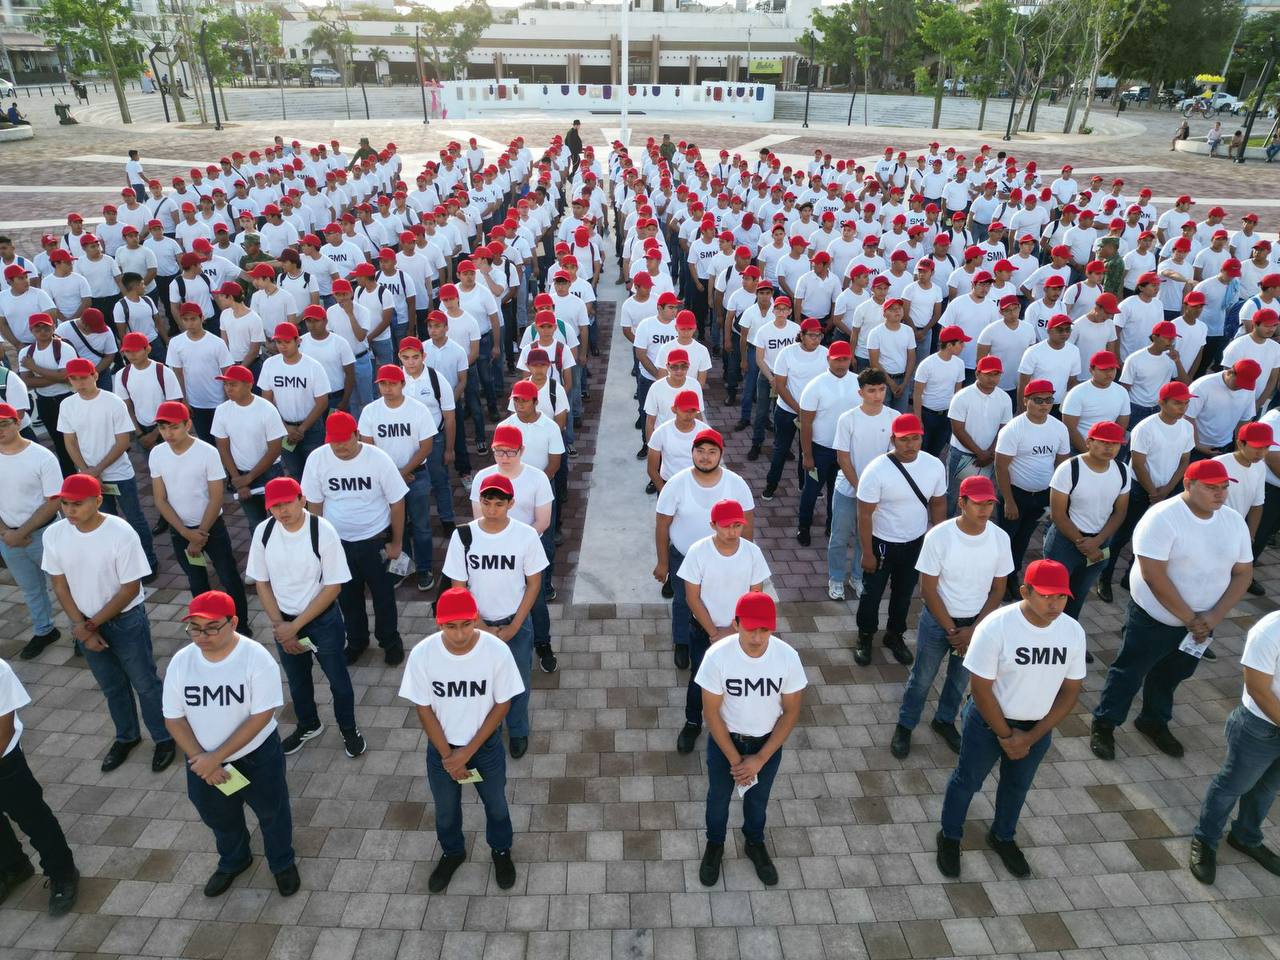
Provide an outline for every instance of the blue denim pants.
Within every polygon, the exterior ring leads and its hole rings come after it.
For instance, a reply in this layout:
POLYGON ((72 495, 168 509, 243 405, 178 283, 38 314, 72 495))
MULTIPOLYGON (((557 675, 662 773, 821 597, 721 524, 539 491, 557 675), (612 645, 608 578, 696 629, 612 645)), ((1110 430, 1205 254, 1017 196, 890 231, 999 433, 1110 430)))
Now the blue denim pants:
POLYGON ((1070 585, 1073 595, 1064 610, 1067 615, 1078 620, 1083 607, 1092 589, 1105 570, 1105 561, 1089 565, 1086 557, 1050 522, 1043 544, 1043 558, 1058 561, 1066 567, 1070 576, 1070 585))
POLYGON ((678 575, 678 571, 685 557, 669 542, 668 557, 668 574, 673 591, 672 608, 672 636, 674 646, 689 646, 689 627, 691 616, 685 590, 685 583, 678 575))
POLYGON ((992 831, 998 840, 1006 841, 1014 839, 1021 811, 1037 770, 1051 743, 1052 734, 1047 734, 1032 746, 1026 757, 1014 761, 1005 756, 994 731, 986 723, 974 702, 970 700, 964 711, 961 748, 956 767, 947 783, 941 815, 941 826, 944 837, 955 840, 962 840, 967 812, 973 797, 981 788, 996 763, 1000 763, 1000 779, 996 794, 992 831))
MULTIPOLYGON (((433 443, 432 453, 428 456, 425 466, 429 479, 433 499, 435 503, 437 516, 442 523, 453 523, 455 519, 453 496, 448 468, 444 462, 445 448, 444 434, 442 429, 437 435, 438 442, 433 443)), ((454 424, 460 424, 461 420, 456 420, 454 424)))
MULTIPOLYGON (((730 772, 730 764, 713 737, 709 737, 707 752, 708 787, 706 799, 706 835, 708 842, 724 844, 726 839, 730 804, 737 789, 730 772)), ((758 782, 742 796, 743 816, 743 835, 748 842, 763 843, 767 808, 770 792, 779 767, 783 750, 779 749, 763 766, 758 775, 758 782)), ((740 754, 745 757, 759 752, 768 738, 747 738, 731 735, 740 754)))
POLYGON ((357 728, 354 713, 354 693, 345 656, 346 635, 340 608, 336 602, 331 607, 305 626, 301 635, 310 639, 316 648, 316 652, 305 651, 298 654, 288 654, 277 641, 279 656, 287 680, 296 717, 300 726, 313 729, 320 722, 314 696, 312 669, 313 659, 318 661, 332 692, 335 719, 341 731, 347 731, 357 728))
POLYGON ((172 738, 165 726, 162 710, 162 686, 153 656, 150 631, 144 604, 140 603, 99 626, 99 633, 108 645, 103 651, 93 651, 76 641, 106 700, 119 742, 132 742, 141 738, 137 708, 155 744, 170 742, 172 738))
MULTIPOLYGON (((748 352, 746 360, 746 370, 741 383, 742 397, 741 395, 740 421, 750 421, 754 402, 756 398, 757 385, 759 377, 755 348, 748 343, 748 352)), ((760 427, 763 431, 763 421, 760 427)))
POLYGON ((798 513, 798 526, 803 529, 807 528, 811 525, 819 490, 825 489, 827 506, 826 527, 832 527, 832 508, 833 494, 836 475, 839 470, 835 450, 814 441, 812 447, 816 480, 811 473, 805 472, 798 513))
POLYGON ((941 626, 926 606, 921 613, 917 628, 917 648, 899 712, 898 724, 910 730, 916 727, 923 712, 930 689, 939 669, 945 661, 946 670, 935 714, 935 720, 948 725, 954 724, 968 680, 968 672, 963 663, 963 656, 954 653, 941 626))
POLYGON ((282 449, 281 459, 289 476, 300 480, 308 457, 324 443, 324 418, 320 417, 305 431, 302 438, 292 450, 282 449))
MULTIPOLYGON (((768 378, 756 367, 754 385, 754 409, 751 413, 752 433, 751 442, 753 446, 762 446, 765 439, 767 423, 774 407, 774 402, 770 395, 771 388, 768 378)), ((747 402, 744 394, 744 405, 751 407, 747 402)), ((747 375, 750 379, 752 372, 750 368, 747 375)))
POLYGON ((354 364, 354 387, 350 403, 352 415, 358 420, 363 409, 379 397, 373 381, 373 356, 371 350, 366 349, 364 353, 356 357, 354 364))
POLYGON ((22 592, 30 615, 34 635, 45 635, 54 629, 54 613, 46 576, 42 569, 42 540, 45 527, 32 532, 29 543, 22 547, 10 547, 0 539, 0 554, 18 586, 22 592))
MULTIPOLYGON (((474 786, 485 809, 486 821, 486 841, 494 852, 510 851, 513 841, 513 829, 505 795, 506 774, 505 753, 500 736, 495 733, 480 747, 472 758, 469 767, 478 771, 483 779, 474 786)), ((454 781, 444 769, 441 756, 434 746, 429 744, 427 754, 427 778, 435 809, 437 839, 445 855, 465 855, 465 843, 462 830, 461 784, 454 781)))
POLYGON ((862 581, 861 561, 862 557, 861 545, 857 530, 858 512, 856 497, 850 497, 833 490, 832 498, 831 532, 828 545, 828 572, 829 580, 843 584, 848 576, 854 583, 860 585, 862 581), (852 566, 848 565, 852 549, 852 566))
POLYGON ((1262 826, 1280 788, 1280 728, 1239 704, 1225 722, 1227 752, 1221 769, 1211 782, 1205 796, 1194 836, 1211 849, 1216 849, 1228 818, 1239 802, 1239 810, 1230 831, 1244 846, 1256 846, 1264 841, 1262 826))
POLYGON ((529 707, 534 637, 532 618, 527 616, 519 629, 508 643, 508 647, 516 663, 524 688, 523 692, 513 698, 505 720, 505 726, 510 737, 527 737, 530 731, 529 716, 529 707))
POLYGON ((432 478, 428 467, 424 464, 413 475, 406 498, 406 521, 408 528, 406 540, 412 554, 417 573, 431 571, 433 566, 433 547, 430 520, 430 509, 432 486, 432 478))
POLYGON ((1194 674, 1201 660, 1177 649, 1188 632, 1185 626, 1164 624, 1154 619, 1130 599, 1119 653, 1110 668, 1094 715, 1095 719, 1117 726, 1124 722, 1134 697, 1141 687, 1143 694, 1143 705, 1139 716, 1154 723, 1168 724, 1172 718, 1174 692, 1179 684, 1194 674))

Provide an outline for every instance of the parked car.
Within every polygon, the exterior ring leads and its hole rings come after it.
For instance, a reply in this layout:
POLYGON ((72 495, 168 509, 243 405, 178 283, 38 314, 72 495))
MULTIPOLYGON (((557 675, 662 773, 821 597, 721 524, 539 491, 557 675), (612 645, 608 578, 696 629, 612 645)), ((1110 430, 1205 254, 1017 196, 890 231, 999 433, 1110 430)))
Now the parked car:
POLYGON ((1133 86, 1126 89, 1121 96, 1124 101, 1131 102, 1146 102, 1150 100, 1151 94, 1151 86, 1133 86))
MULTIPOLYGON (((1220 91, 1214 93, 1209 100, 1212 107, 1219 111, 1235 113, 1242 104, 1235 96, 1220 91)), ((1182 110, 1201 97, 1188 97, 1177 103, 1177 109, 1182 110)))
POLYGON ((16 89, 13 82, 0 76, 0 97, 11 98, 16 96, 16 89))
POLYGON ((311 68, 310 73, 311 80, 317 82, 340 82, 342 78, 341 74, 333 67, 321 66, 316 66, 311 68))

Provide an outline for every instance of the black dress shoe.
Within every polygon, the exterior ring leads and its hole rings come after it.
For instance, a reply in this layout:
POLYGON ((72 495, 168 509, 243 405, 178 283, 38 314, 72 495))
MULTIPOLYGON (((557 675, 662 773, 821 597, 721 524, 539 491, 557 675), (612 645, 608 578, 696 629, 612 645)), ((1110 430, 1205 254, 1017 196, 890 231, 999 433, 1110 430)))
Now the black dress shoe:
POLYGON ((751 425, 749 420, 741 419, 736 422, 733 428, 733 432, 741 432, 742 430, 749 429, 751 425))
POLYGON ((936 865, 943 876, 954 879, 960 877, 960 870, 961 848, 960 841, 946 838, 940 830, 937 835, 936 865))
POLYGON ((367 645, 358 647, 347 647, 345 653, 346 663, 350 666, 358 662, 367 649, 367 645))
POLYGON ((811 538, 810 529, 807 527, 800 527, 797 531, 796 536, 797 542, 802 546, 808 547, 811 543, 811 538))
POLYGON ((109 772, 116 769, 122 765, 134 748, 140 744, 140 738, 128 742, 116 741, 112 744, 102 762, 100 768, 102 772, 109 772))
POLYGON ((689 647, 686 645, 676 645, 674 648, 674 662, 677 669, 686 670, 690 668, 690 660, 689 647))
POLYGON ((46 633, 33 636, 19 652, 19 658, 23 660, 30 660, 35 658, 46 648, 60 639, 61 633, 56 627, 46 633))
POLYGON ((496 884, 501 889, 510 889, 516 883, 516 871, 510 851, 492 851, 492 858, 494 866, 496 884))
POLYGON ((1170 731, 1167 725, 1146 719, 1140 716, 1134 720, 1134 728, 1152 742, 1158 750, 1173 758, 1181 758, 1184 754, 1184 749, 1181 743, 1170 731))
POLYGON ((986 842, 991 849, 996 852, 1007 870, 1014 876, 1021 879, 1030 875, 1030 867, 1016 842, 1012 840, 1000 840, 996 838, 993 832, 989 831, 986 837, 986 842))
POLYGON ((1245 845, 1230 831, 1227 836, 1227 842, 1231 847, 1254 860, 1269 872, 1275 875, 1280 875, 1280 856, 1261 843, 1254 846, 1245 845))
POLYGON ((284 898, 296 894, 300 888, 300 877, 296 865, 290 865, 288 868, 274 875, 278 891, 284 898))
POLYGON ((860 666, 869 666, 872 660, 872 641, 874 637, 874 633, 859 631, 854 651, 854 659, 856 664, 860 666))
POLYGON ((1266 592, 1265 588, 1255 579, 1252 579, 1246 591, 1253 596, 1263 596, 1266 592))
POLYGON ((526 754, 528 747, 528 737, 514 736, 509 737, 509 753, 512 759, 519 759, 526 754))
POLYGON ((218 869, 210 876, 205 885, 203 892, 205 897, 212 898, 220 896, 230 888, 235 878, 246 871, 252 864, 252 857, 239 868, 229 872, 218 869))
POLYGON ((752 444, 749 449, 747 456, 748 461, 756 461, 760 458, 762 451, 761 445, 757 444, 752 444))
POLYGON ((757 876, 764 885, 769 886, 777 885, 778 879, 778 873, 763 842, 753 842, 747 841, 744 846, 744 852, 747 857, 754 865, 757 876))
POLYGON ((724 847, 721 843, 707 842, 699 870, 699 880, 702 885, 708 887, 714 886, 719 880, 720 870, 724 847))
POLYGON ((396 666, 403 662, 405 655, 403 646, 395 646, 384 649, 384 663, 389 666, 396 666))
POLYGON ((645 460, 647 457, 648 449, 647 444, 642 444, 641 448, 637 452, 635 456, 635 460, 645 460))
POLYGON ((176 744, 172 739, 155 745, 151 766, 152 773, 159 773, 168 768, 174 759, 176 752, 176 744))
POLYGON ((1204 652, 1202 659, 1209 661, 1217 661, 1217 654, 1211 648, 1207 648, 1204 652))
POLYGON ((465 854, 445 854, 437 863, 429 876, 428 889, 430 893, 440 893, 446 890, 454 873, 466 860, 465 854))
POLYGON ((645 490, 646 495, 652 495, 657 493, 657 488, 653 481, 649 481, 646 485, 645 490))
POLYGON ((930 729, 940 736, 941 738, 954 753, 959 754, 961 747, 961 734, 954 724, 947 724, 934 718, 930 724, 930 729))
POLYGON ((1099 580, 1096 591, 1099 599, 1106 603, 1113 603, 1113 597, 1112 584, 1107 580, 1099 580))
POLYGON ((891 754, 898 759, 905 759, 909 754, 911 746, 912 731, 898 723, 895 727, 890 744, 891 754))
POLYGON ((1091 724, 1090 743, 1090 749, 1095 756, 1100 759, 1110 761, 1115 760, 1114 728, 1108 723, 1095 718, 1091 724))
POLYGON ((882 641, 883 645, 890 650, 891 654, 898 663, 904 665, 913 664, 914 656, 907 647, 902 635, 886 632, 882 641))
POLYGON ((73 869, 72 875, 66 878, 56 880, 50 879, 48 883, 50 890, 48 909, 49 915, 54 917, 63 916, 72 909, 78 897, 78 883, 80 876, 78 871, 73 869))
POLYGON ((1216 851, 1208 847, 1198 838, 1192 838, 1188 865, 1191 873, 1201 884, 1212 885, 1216 879, 1216 851))
POLYGON ((692 752, 696 742, 702 730, 700 725, 690 723, 686 722, 677 738, 677 749, 680 754, 688 754, 692 752))

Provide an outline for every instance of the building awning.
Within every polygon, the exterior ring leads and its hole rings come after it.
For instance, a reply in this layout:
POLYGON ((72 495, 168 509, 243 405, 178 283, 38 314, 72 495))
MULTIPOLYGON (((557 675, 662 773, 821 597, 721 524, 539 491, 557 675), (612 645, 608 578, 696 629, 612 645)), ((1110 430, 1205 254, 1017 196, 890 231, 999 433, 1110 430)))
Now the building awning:
POLYGON ((11 30, 4 30, 0 33, 7 48, 12 51, 39 52, 53 52, 53 48, 42 38, 34 34, 25 31, 11 30))

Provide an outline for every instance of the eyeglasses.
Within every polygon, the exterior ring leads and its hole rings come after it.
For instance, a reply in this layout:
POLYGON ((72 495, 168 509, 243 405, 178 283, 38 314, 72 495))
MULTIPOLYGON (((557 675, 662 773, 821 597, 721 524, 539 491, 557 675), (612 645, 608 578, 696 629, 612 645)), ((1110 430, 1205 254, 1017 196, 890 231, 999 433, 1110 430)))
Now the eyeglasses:
POLYGON ((520 451, 518 450, 502 448, 492 448, 492 451, 495 457, 514 457, 518 456, 520 451))
POLYGON ((225 620, 217 624, 212 624, 202 627, 189 623, 184 627, 189 636, 213 636, 218 634, 231 621, 225 620))
POLYGON ((1050 405, 1054 402, 1052 395, 1048 396, 1040 396, 1028 398, 1028 402, 1037 404, 1050 405))

